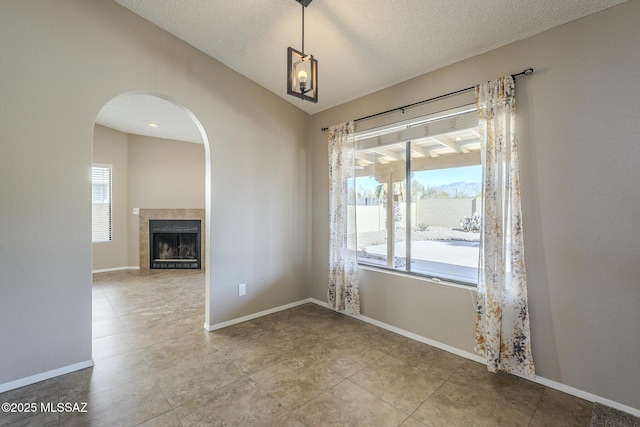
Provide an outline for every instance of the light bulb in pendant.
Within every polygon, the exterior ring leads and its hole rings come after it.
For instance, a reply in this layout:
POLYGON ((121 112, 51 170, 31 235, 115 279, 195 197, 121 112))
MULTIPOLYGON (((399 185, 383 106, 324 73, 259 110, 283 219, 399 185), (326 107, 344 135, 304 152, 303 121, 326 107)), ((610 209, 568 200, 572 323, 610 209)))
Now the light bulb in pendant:
POLYGON ((306 89, 308 76, 306 72, 307 71, 301 70, 298 74, 299 85, 300 91, 304 93, 306 89))

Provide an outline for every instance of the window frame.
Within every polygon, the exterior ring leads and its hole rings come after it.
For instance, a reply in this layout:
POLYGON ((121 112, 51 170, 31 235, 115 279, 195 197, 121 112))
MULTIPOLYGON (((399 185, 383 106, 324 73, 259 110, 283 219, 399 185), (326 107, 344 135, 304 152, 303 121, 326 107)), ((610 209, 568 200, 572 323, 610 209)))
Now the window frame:
MULTIPOLYGON (((414 259, 411 252, 413 231, 411 224, 412 207, 412 154, 411 139, 404 139, 400 142, 405 144, 404 160, 405 164, 405 200, 401 203, 405 205, 404 215, 405 237, 405 266, 398 268, 392 266, 395 252, 395 224, 393 220, 393 190, 387 188, 386 195, 386 221, 387 236, 386 245, 387 249, 386 266, 364 260, 357 255, 357 266, 375 271, 379 271, 406 276, 414 277, 433 282, 447 284, 468 289, 477 287, 478 278, 473 282, 443 277, 425 272, 412 270, 412 263, 414 259)), ((410 120, 356 133, 356 141, 364 134, 367 138, 376 137, 380 140, 380 135, 385 139, 385 129, 412 128, 410 127, 441 120, 463 113, 477 112, 476 104, 468 104, 461 107, 436 113, 410 120)), ((481 158, 477 163, 472 164, 482 166, 481 158)), ((434 168, 433 170, 446 169, 450 167, 434 168)), ((389 186, 389 182, 383 185, 389 186)), ((356 213, 356 225, 358 221, 356 213)), ((459 167, 468 166, 463 164, 459 167)))
POLYGON ((93 163, 91 177, 92 199, 92 243, 107 243, 113 241, 113 164, 93 163), (94 199, 96 192, 96 179, 102 179, 109 182, 105 183, 107 188, 106 201, 98 202, 94 199), (107 205, 106 220, 106 225, 104 224, 105 220, 104 218, 99 219, 96 217, 95 206, 98 205, 107 205), (97 224, 98 220, 103 224, 97 224), (98 172, 99 169, 104 171, 98 172))

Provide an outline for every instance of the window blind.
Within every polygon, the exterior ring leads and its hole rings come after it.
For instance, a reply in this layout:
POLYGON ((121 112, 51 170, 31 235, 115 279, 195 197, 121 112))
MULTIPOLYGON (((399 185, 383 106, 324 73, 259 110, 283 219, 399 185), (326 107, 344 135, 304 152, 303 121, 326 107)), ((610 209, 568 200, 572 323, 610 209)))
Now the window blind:
POLYGON ((92 168, 92 242, 106 242, 112 240, 112 165, 95 164, 92 168))

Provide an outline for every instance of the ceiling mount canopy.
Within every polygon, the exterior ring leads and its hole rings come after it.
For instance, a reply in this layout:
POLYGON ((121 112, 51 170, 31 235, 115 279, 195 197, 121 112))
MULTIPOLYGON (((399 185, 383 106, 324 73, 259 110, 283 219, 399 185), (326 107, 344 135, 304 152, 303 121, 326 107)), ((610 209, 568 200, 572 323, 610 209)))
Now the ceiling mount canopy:
POLYGON ((287 59, 287 93, 301 99, 316 103, 318 102, 318 90, 317 86, 318 68, 318 62, 313 56, 304 52, 304 13, 305 7, 309 5, 312 0, 294 0, 298 3, 302 5, 302 49, 299 51, 291 47, 288 48, 287 59))

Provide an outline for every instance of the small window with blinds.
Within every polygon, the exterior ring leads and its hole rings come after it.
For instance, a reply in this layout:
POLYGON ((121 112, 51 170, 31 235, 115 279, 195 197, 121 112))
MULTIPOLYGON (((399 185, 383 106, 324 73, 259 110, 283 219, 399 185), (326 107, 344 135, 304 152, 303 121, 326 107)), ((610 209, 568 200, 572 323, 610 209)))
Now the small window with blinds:
POLYGON ((112 165, 102 164, 94 164, 92 168, 92 242, 107 242, 112 240, 112 165))

